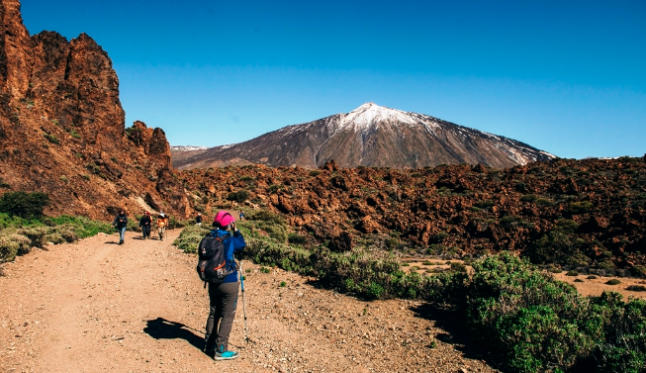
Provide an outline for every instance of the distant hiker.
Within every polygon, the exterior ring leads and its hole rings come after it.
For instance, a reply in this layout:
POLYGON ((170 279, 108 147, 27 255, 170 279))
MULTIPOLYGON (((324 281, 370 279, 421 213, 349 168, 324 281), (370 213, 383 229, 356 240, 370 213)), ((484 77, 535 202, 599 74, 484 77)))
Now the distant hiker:
POLYGON ((201 226, 202 222, 202 217, 200 213, 198 213, 195 219, 196 224, 197 226, 201 226))
POLYGON ((128 222, 128 219, 124 210, 122 209, 115 218, 113 222, 113 226, 119 231, 120 236, 119 245, 122 245, 124 242, 124 237, 128 222))
POLYGON ((147 237, 150 237, 151 228, 152 222, 152 220, 148 211, 147 210, 140 220, 139 225, 141 227, 144 241, 147 237))
POLYGON ((239 214, 239 218, 240 220, 244 220, 245 216, 243 212, 241 211, 239 214))
POLYGON ((224 251, 225 264, 224 269, 231 272, 219 280, 211 280, 208 287, 210 310, 206 326, 204 351, 216 360, 234 359, 238 357, 238 352, 228 350, 228 341, 234 318, 237 304, 238 292, 238 276, 237 267, 234 257, 234 253, 242 250, 246 245, 242 234, 237 230, 234 222, 235 218, 227 211, 219 211, 215 217, 213 225, 214 229, 202 240, 206 242, 218 242, 220 249, 224 251), (209 236, 215 238, 209 240, 209 236))
POLYGON ((162 212, 158 215, 156 222, 160 242, 164 238, 165 234, 165 229, 168 227, 169 223, 169 217, 162 212))

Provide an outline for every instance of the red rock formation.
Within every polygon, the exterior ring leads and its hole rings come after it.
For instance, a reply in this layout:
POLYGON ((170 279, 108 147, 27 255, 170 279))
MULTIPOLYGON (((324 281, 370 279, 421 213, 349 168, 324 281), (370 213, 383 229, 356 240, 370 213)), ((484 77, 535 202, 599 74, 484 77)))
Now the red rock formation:
POLYGON ((150 129, 142 122, 138 122, 126 133, 124 124, 125 116, 119 100, 119 81, 106 52, 88 35, 82 34, 69 42, 58 33, 45 31, 31 38, 22 23, 19 1, 13 0, 0 0, 0 177, 12 190, 41 191, 48 193, 52 202, 49 213, 85 214, 97 218, 107 218, 115 209, 124 206, 133 213, 142 211, 145 201, 169 212, 185 217, 191 212, 190 204, 181 185, 176 182, 170 162, 170 148, 162 129, 150 129))
POLYGON ((328 242, 338 250, 345 250, 353 242, 372 242, 373 246, 401 245, 428 254, 443 254, 449 256, 474 255, 501 250, 514 250, 523 252, 541 262, 557 261, 573 266, 589 266, 604 269, 628 266, 636 272, 646 274, 646 163, 640 158, 627 158, 616 160, 561 160, 534 163, 505 170, 495 170, 479 166, 458 165, 414 170, 398 170, 378 168, 328 168, 319 170, 285 167, 272 169, 264 166, 227 167, 220 169, 181 171, 179 175, 188 189, 204 196, 203 200, 212 205, 230 203, 227 198, 229 192, 246 189, 253 205, 282 214, 293 229, 308 233, 317 243, 328 242), (344 231, 350 235, 340 238, 344 231))

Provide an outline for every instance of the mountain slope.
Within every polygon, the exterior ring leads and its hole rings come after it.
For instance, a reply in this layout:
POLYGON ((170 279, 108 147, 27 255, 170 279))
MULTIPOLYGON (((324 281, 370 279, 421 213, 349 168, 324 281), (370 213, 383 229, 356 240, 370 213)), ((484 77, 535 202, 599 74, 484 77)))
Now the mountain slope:
POLYGON ((430 116, 382 107, 372 103, 366 103, 349 113, 334 115, 304 124, 288 126, 242 143, 211 148, 188 157, 174 158, 174 165, 182 169, 233 164, 259 163, 271 166, 284 166, 319 167, 329 160, 333 160, 341 167, 369 166, 403 168, 419 168, 441 164, 478 163, 497 168, 503 168, 534 161, 552 159, 552 155, 515 140, 482 132, 438 119, 430 116))

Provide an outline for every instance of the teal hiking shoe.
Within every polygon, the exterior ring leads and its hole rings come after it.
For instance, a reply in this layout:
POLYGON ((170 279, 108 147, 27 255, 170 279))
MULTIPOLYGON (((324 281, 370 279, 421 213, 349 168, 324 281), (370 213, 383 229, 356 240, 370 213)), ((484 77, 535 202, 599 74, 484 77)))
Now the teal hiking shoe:
POLYGON ((223 352, 215 352, 214 359, 217 360, 228 360, 237 358, 239 355, 237 352, 233 351, 225 351, 223 352))

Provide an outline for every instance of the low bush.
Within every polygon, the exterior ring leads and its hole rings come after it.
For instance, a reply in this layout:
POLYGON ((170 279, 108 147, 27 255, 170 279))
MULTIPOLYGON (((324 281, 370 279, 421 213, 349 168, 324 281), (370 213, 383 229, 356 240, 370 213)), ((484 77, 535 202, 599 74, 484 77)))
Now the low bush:
POLYGON ((209 229, 205 227, 194 225, 189 225, 183 229, 179 236, 173 243, 173 244, 186 253, 196 253, 198 245, 201 240, 209 231, 209 229))
POLYGON ((29 193, 19 191, 17 192, 10 192, 3 194, 0 198, 0 212, 4 212, 10 215, 18 216, 29 219, 38 218, 42 216, 44 207, 50 202, 47 194, 39 192, 29 193))
POLYGON ((517 372, 547 372, 588 370, 589 366, 600 372, 611 371, 640 372, 646 359, 646 302, 637 299, 624 304, 619 294, 605 294, 600 297, 588 298, 580 296, 572 286, 555 280, 548 274, 528 263, 508 254, 501 254, 496 256, 484 258, 473 263, 474 274, 469 278, 461 270, 442 274, 433 279, 434 284, 429 300, 438 306, 451 308, 465 319, 468 327, 474 336, 482 336, 481 343, 489 347, 494 346, 491 352, 499 356, 506 370, 517 372))
POLYGON ((617 285, 621 283, 621 281, 617 279, 611 279, 607 281, 606 280, 605 284, 610 285, 617 285))
POLYGON ((232 192, 227 195, 227 200, 238 202, 243 202, 247 200, 249 196, 249 193, 245 190, 241 190, 236 192, 232 192))
POLYGON ((19 216, 11 216, 5 213, 0 213, 0 249, 0 262, 13 260, 16 255, 22 255, 28 253, 32 247, 43 247, 48 243, 57 244, 67 242, 73 242, 79 239, 95 235, 100 232, 109 233, 114 231, 111 225, 107 223, 93 220, 83 217, 62 216, 26 219, 19 216))
POLYGON ((288 236, 288 242, 291 244, 295 244, 300 245, 304 244, 307 240, 305 236, 297 234, 298 233, 289 233, 288 236))
POLYGON ((20 255, 29 252, 31 245, 31 240, 27 237, 14 232, 3 231, 0 235, 0 263, 2 262, 13 261, 17 255, 20 255))
POLYGON ((631 285, 627 287, 626 286, 626 290, 633 291, 642 292, 646 291, 646 287, 642 285, 631 285))

